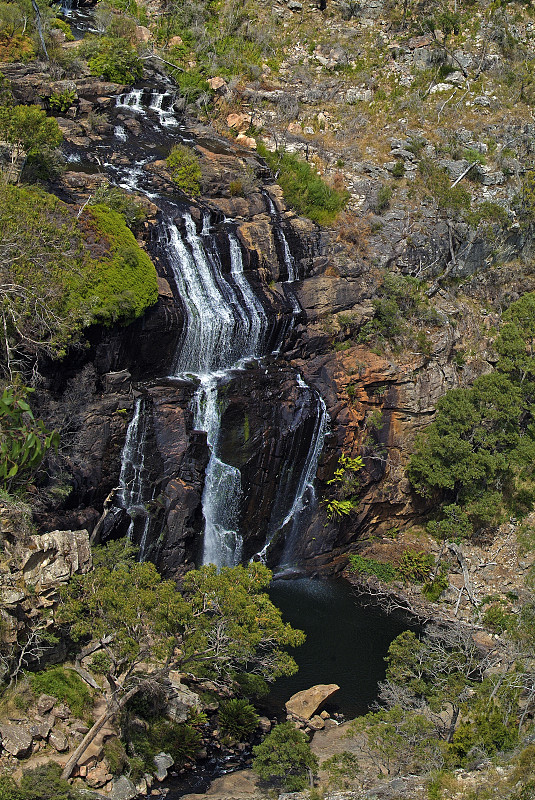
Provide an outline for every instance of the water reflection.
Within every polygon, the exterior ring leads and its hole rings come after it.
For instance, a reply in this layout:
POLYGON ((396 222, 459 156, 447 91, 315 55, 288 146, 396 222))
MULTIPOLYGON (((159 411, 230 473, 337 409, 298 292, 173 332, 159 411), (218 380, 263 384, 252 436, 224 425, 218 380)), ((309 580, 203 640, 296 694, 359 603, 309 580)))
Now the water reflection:
POLYGON ((342 580, 303 579, 274 581, 269 592, 271 599, 282 611, 284 620, 306 632, 307 638, 305 644, 291 652, 300 667, 297 675, 276 680, 268 699, 268 708, 273 711, 283 708, 285 701, 294 693, 320 683, 336 683, 341 687, 327 706, 327 710, 341 712, 348 718, 365 713, 376 698, 377 684, 385 675, 385 658, 390 642, 408 626, 376 610, 364 607, 354 596, 350 584, 342 580))

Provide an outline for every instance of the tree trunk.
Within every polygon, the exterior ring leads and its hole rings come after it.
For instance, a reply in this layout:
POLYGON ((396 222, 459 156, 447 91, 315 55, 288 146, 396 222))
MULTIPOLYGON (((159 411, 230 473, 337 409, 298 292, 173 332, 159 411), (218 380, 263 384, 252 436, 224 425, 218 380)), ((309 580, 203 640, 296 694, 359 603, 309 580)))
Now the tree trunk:
POLYGON ((459 708, 454 706, 447 737, 447 742, 450 743, 452 742, 460 710, 459 708))
POLYGON ((103 727, 105 723, 115 716, 118 712, 128 701, 132 697, 140 690, 141 686, 136 686, 131 689, 121 698, 119 702, 106 710, 94 724, 67 762, 61 776, 64 780, 70 778, 81 757, 103 727))
POLYGON ((31 1, 35 16, 35 20, 38 33, 42 49, 45 57, 48 62, 49 58, 46 46, 42 27, 40 11, 38 6, 36 0, 31 0, 31 1))

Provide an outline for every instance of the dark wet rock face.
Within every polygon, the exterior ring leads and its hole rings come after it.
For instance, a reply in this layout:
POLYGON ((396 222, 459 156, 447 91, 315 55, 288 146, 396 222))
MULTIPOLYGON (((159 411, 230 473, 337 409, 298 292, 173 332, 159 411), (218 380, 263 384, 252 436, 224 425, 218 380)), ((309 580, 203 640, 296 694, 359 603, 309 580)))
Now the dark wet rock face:
MULTIPOLYGON (((74 350, 62 364, 42 364, 47 389, 39 410, 49 424, 59 428, 64 445, 55 470, 62 475, 62 491, 39 505, 36 515, 41 531, 96 526, 99 540, 129 534, 168 575, 199 560, 202 550, 204 473, 210 456, 206 433, 195 429, 195 380, 168 380, 183 345, 189 312, 170 259, 161 221, 171 219, 184 239, 187 235, 184 215, 189 215, 206 252, 239 299, 230 238, 238 243, 243 275, 258 304, 257 312, 264 320, 260 363, 254 360, 219 386, 221 425, 217 451, 226 464, 239 470, 241 490, 237 513, 245 560, 255 556, 273 536, 268 561, 278 563, 293 532, 284 523, 295 501, 321 412, 318 395, 323 398, 330 421, 318 473, 318 496, 324 492, 341 452, 366 457, 358 489, 359 506, 349 519, 328 526, 320 505, 304 517, 293 553, 312 568, 337 569, 359 535, 418 520, 422 510, 403 473, 416 434, 431 420, 437 400, 451 387, 466 384, 490 368, 489 339, 495 322, 492 313, 483 319, 466 313, 439 285, 449 256, 451 232, 457 253, 453 277, 466 279, 466 293, 491 300, 500 292, 505 278, 488 270, 494 259, 509 260, 529 250, 528 236, 520 232, 498 235, 490 252, 486 242, 460 223, 451 230, 430 214, 427 226, 407 239, 403 219, 395 209, 383 214, 381 228, 368 242, 348 244, 343 231, 320 231, 314 224, 289 212, 263 161, 254 153, 178 113, 175 94, 155 72, 152 81, 131 96, 122 87, 86 77, 74 82, 78 100, 71 120, 61 120, 71 167, 54 188, 64 200, 81 205, 102 182, 115 181, 137 192, 148 212, 148 223, 138 236, 152 256, 159 275, 159 302, 131 326, 87 330, 88 347, 74 350), (357 344, 359 331, 374 317, 373 301, 382 283, 384 267, 407 276, 426 269, 434 285, 433 303, 437 313, 427 326, 428 354, 417 353, 412 345, 403 357, 386 348, 381 356, 365 343, 357 344), (121 475, 125 461, 125 442, 141 396, 145 417, 143 479, 135 521, 125 510, 121 475), (185 141, 198 154, 203 176, 203 195, 192 204, 171 182, 164 159, 176 141, 185 141), (455 365, 455 353, 473 347, 478 356, 462 368, 455 365), (230 181, 246 180, 245 196, 231 196, 230 181), (96 109, 106 118, 98 129, 90 129, 89 114, 96 109), (282 524, 285 536, 274 536, 282 524)), ((44 77, 20 65, 9 72, 17 99, 40 103, 44 77)), ((518 291, 530 291, 532 278, 522 275, 518 291)))

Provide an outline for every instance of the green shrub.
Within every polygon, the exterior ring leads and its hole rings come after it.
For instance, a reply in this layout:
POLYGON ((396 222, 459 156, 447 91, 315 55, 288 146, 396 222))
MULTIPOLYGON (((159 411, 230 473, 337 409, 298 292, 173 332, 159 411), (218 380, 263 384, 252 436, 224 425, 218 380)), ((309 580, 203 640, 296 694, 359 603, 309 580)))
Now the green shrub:
POLYGON ((357 554, 351 554, 349 557, 350 570, 358 574, 373 575, 383 582, 391 582, 397 578, 398 574, 396 569, 392 564, 380 562, 374 559, 364 557, 357 554))
POLYGON ((356 507, 357 503, 351 499, 340 500, 342 499, 330 498, 332 499, 325 499, 323 502, 329 522, 335 519, 340 519, 344 516, 349 516, 352 510, 356 507))
POLYGON ((258 698, 266 696, 270 691, 268 683, 260 676, 249 673, 241 673, 235 676, 235 680, 239 686, 240 692, 247 698, 258 698))
POLYGON ((95 205, 102 204, 122 215, 127 226, 131 230, 135 233, 142 229, 147 219, 147 213, 136 197, 117 186, 108 184, 99 186, 94 193, 91 200, 91 205, 95 205))
POLYGON ((213 92, 207 82, 205 74, 202 71, 193 69, 194 70, 175 72, 174 77, 179 88, 181 95, 185 98, 187 103, 193 103, 202 96, 210 98, 213 92))
POLYGON ((220 726, 223 733, 228 734, 238 741, 243 741, 248 735, 254 731, 258 723, 259 717, 253 706, 243 699, 232 699, 221 704, 218 713, 220 726))
POLYGON ((99 42, 96 54, 89 61, 89 67, 92 75, 99 76, 107 80, 130 85, 141 79, 143 72, 143 65, 135 50, 127 39, 121 38, 113 39, 106 37, 102 37, 99 42))
POLYGON ((513 627, 516 619, 515 615, 508 613, 500 603, 493 603, 484 611, 482 618, 483 623, 489 628, 497 633, 503 633, 513 627))
POLYGON ((192 150, 182 145, 178 144, 173 146, 172 150, 166 160, 166 163, 174 183, 187 195, 195 196, 200 195, 202 175, 198 158, 192 150))
POLYGON ((137 731, 130 735, 130 750, 134 756, 143 761, 145 771, 152 771, 154 767, 154 756, 161 751, 168 752, 173 758, 177 767, 182 767, 188 762, 193 761, 202 741, 202 732, 188 722, 184 723, 179 723, 163 718, 158 718, 150 724, 148 731, 141 733, 137 731))
POLYGON ((22 792, 10 776, 5 775, 0 777, 0 800, 25 800, 22 792))
POLYGON ((428 579, 434 566, 434 558, 429 554, 422 551, 415 551, 408 548, 401 556, 397 565, 397 571, 404 581, 411 582, 422 582, 428 579))
POLYGON ((398 178, 402 178, 405 174, 405 166, 403 161, 397 161, 392 169, 392 173, 393 177, 398 178))
POLYGON ((467 213, 466 218, 467 223, 473 228, 477 228, 480 223, 496 224, 503 228, 509 224, 509 214, 503 206, 497 203, 490 201, 483 201, 473 210, 467 213))
POLYGON ((127 766, 130 764, 123 744, 119 738, 113 737, 105 742, 103 749, 103 754, 108 766, 110 772, 114 775, 122 774, 127 766))
POLYGON ((378 188, 376 199, 373 208, 374 212, 379 214, 388 209, 390 205, 390 203, 392 196, 392 188, 385 185, 383 185, 378 188))
POLYGON ((55 115, 64 113, 73 105, 76 99, 76 91, 67 89, 62 92, 53 92, 49 99, 49 103, 50 109, 55 115))
MULTIPOLYGON (((131 321, 157 300, 158 294, 156 271, 148 256, 141 249, 121 216, 102 205, 86 207, 81 215, 54 196, 38 189, 9 185, 0 185, 0 227, 2 231, 5 260, 3 284, 16 284, 24 289, 14 294, 5 290, 1 297, 6 311, 8 343, 11 350, 35 353, 44 351, 49 356, 62 358, 68 345, 77 339, 83 327, 99 322, 131 321), (35 237, 35 230, 39 230, 41 236, 35 237)), ((0 345, 4 347, 4 361, 8 360, 4 337, 0 345)))
MULTIPOLYGON (((66 781, 61 778, 62 767, 54 762, 49 762, 34 769, 24 770, 20 785, 20 800, 81 800, 83 795, 66 781)), ((19 800, 16 794, 11 800, 19 800)))
POLYGON ((229 192, 232 197, 237 196, 241 196, 241 197, 245 196, 244 188, 242 180, 236 180, 230 181, 229 186, 229 192))
POLYGON ((465 188, 460 185, 452 187, 449 175, 446 170, 438 166, 428 159, 422 159, 418 165, 425 188, 433 198, 436 203, 439 210, 447 214, 457 214, 470 208, 471 202, 471 195, 465 188))
POLYGON ((302 161, 296 155, 285 152, 279 152, 271 153, 263 144, 258 143, 258 152, 266 161, 270 168, 278 173, 278 181, 283 190, 285 200, 300 213, 308 217, 320 225, 328 225, 332 223, 336 216, 345 207, 350 195, 345 191, 340 191, 330 187, 325 183, 308 162, 302 161))
POLYGON ((443 591, 448 588, 449 584, 446 575, 443 573, 439 573, 433 580, 429 580, 424 583, 421 590, 423 595, 429 602, 433 603, 437 602, 443 591))
POLYGON ((61 31, 65 34, 65 41, 74 41, 75 38, 72 32, 71 27, 68 23, 63 20, 59 18, 55 18, 51 23, 52 27, 61 31))
POLYGON ((126 226, 123 217, 106 206, 99 204, 88 209, 95 231, 109 241, 109 255, 93 264, 93 281, 86 286, 93 299, 92 315, 95 319, 105 324, 113 323, 119 321, 129 322, 141 315, 145 309, 157 301, 158 292, 156 271, 148 255, 140 248, 131 232, 126 226))
POLYGON ((334 755, 322 762, 322 769, 328 773, 328 777, 329 786, 340 791, 346 790, 351 788, 351 781, 355 778, 359 772, 358 757, 353 753, 349 751, 344 751, 334 755))
POLYGON ((76 672, 62 667, 54 667, 48 670, 30 675, 30 685, 33 692, 36 697, 42 694, 52 695, 67 704, 74 716, 82 718, 88 717, 92 707, 92 699, 90 690, 76 672))
POLYGON ((31 389, 9 386, 3 392, 0 402, 0 479, 4 488, 10 490, 25 489, 40 466, 48 450, 53 447, 57 450, 59 439, 57 432, 46 430, 43 421, 35 419, 27 401, 27 396, 31 389))
POLYGON ((309 771, 316 772, 318 767, 317 757, 312 752, 306 735, 295 727, 290 721, 275 726, 260 745, 254 747, 253 770, 264 780, 269 781, 289 792, 301 791, 309 785, 309 771))

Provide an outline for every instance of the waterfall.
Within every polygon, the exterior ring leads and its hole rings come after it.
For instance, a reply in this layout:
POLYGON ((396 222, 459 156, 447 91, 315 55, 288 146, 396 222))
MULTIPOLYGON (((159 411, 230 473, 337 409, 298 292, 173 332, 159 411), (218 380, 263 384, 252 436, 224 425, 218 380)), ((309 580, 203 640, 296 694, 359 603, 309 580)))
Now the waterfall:
POLYGON ((131 539, 135 538, 139 540, 140 552, 140 560, 144 560, 150 523, 150 516, 145 506, 146 501, 151 499, 147 479, 145 462, 147 429, 147 416, 143 411, 144 402, 141 397, 135 400, 134 413, 129 425, 121 455, 121 464, 118 499, 121 507, 125 509, 131 519, 126 537, 131 539))
MULTIPOLYGON (((244 499, 240 470, 222 458, 221 422, 226 403, 220 388, 231 381, 253 359, 263 358, 270 350, 276 356, 302 310, 292 287, 299 279, 299 271, 272 200, 266 193, 283 276, 283 286, 291 311, 276 323, 270 322, 263 306, 246 277, 241 246, 230 219, 218 224, 217 239, 212 233, 209 213, 204 214, 200 234, 192 215, 142 187, 146 160, 137 162, 129 172, 111 163, 107 165, 121 187, 140 191, 160 205, 160 241, 183 307, 185 321, 171 367, 171 377, 194 382, 196 387, 192 404, 194 428, 206 432, 210 456, 206 470, 202 502, 204 521, 203 563, 214 563, 219 566, 234 565, 241 561, 243 543, 239 528, 244 499), (228 264, 224 264, 218 243, 226 238, 228 264)), ((287 551, 295 537, 303 511, 314 497, 312 485, 322 446, 327 414, 322 399, 299 378, 299 386, 303 393, 302 414, 296 414, 290 427, 289 446, 277 475, 279 497, 273 504, 264 555, 275 533, 285 527, 287 551), (314 419, 310 417, 311 401, 316 411, 314 419)), ((127 434, 122 457, 120 503, 133 517, 128 534, 141 544, 142 558, 148 550, 150 517, 144 506, 150 499, 144 457, 147 433, 142 401, 138 401, 127 434)), ((143 124, 155 125, 155 114, 162 132, 177 123, 172 113, 173 95, 169 92, 134 89, 117 96, 116 107, 119 113, 136 113, 143 124)), ((130 138, 122 124, 115 127, 115 142, 130 138)))
POLYGON ((177 126, 178 122, 173 113, 169 110, 172 105, 175 96, 169 92, 159 93, 161 92, 153 92, 150 103, 149 109, 156 112, 159 116, 160 125, 163 127, 170 127, 177 126))
POLYGON ((285 532, 285 541, 281 565, 288 566, 292 558, 296 541, 302 521, 303 513, 315 503, 314 480, 323 445, 328 417, 325 404, 320 395, 303 381, 302 377, 297 375, 297 384, 302 391, 311 394, 315 408, 314 426, 311 432, 305 457, 300 464, 298 458, 302 443, 302 426, 296 423, 293 439, 293 445, 289 449, 288 460, 292 462, 283 464, 278 493, 278 500, 273 509, 265 544, 257 555, 263 562, 266 558, 269 550, 278 532, 291 525, 290 530, 285 532), (299 467, 298 477, 295 473, 295 467, 299 467))
POLYGON ((143 89, 135 89, 128 92, 126 92, 118 96, 116 102, 116 107, 121 108, 127 108, 132 111, 135 111, 142 114, 146 114, 141 102, 144 91, 143 89))
POLYGON ((146 89, 133 89, 118 96, 116 100, 116 108, 129 110, 145 116, 147 111, 155 112, 158 116, 159 120, 159 125, 164 128, 175 127, 179 124, 174 114, 171 109, 174 101, 174 94, 170 92, 159 92, 155 90, 151 92, 150 97, 147 96, 146 89))
POLYGON ((205 476, 205 484, 202 502, 205 521, 203 563, 213 563, 219 566, 234 566, 241 561, 242 539, 236 529, 241 497, 241 477, 238 469, 222 461, 217 455, 217 448, 220 431, 221 419, 218 397, 217 375, 201 376, 200 384, 195 396, 195 428, 207 431, 207 440, 211 453, 205 476))
POLYGON ((164 222, 168 257, 186 313, 187 321, 173 367, 173 376, 193 377, 200 382, 194 399, 194 424, 197 429, 206 431, 211 455, 206 471, 202 505, 205 524, 203 562, 226 566, 238 564, 241 558, 242 538, 237 531, 241 496, 241 478, 239 470, 223 461, 218 452, 221 418, 221 409, 218 394, 219 385, 229 372, 240 368, 244 361, 262 355, 268 324, 265 312, 244 275, 241 248, 235 235, 227 230, 231 265, 230 280, 225 279, 218 256, 205 247, 203 240, 210 236, 208 217, 203 220, 203 232, 199 237, 192 216, 186 212, 183 216, 185 238, 181 235, 176 225, 169 218, 164 222))

